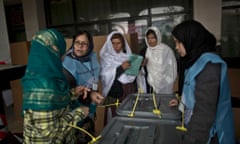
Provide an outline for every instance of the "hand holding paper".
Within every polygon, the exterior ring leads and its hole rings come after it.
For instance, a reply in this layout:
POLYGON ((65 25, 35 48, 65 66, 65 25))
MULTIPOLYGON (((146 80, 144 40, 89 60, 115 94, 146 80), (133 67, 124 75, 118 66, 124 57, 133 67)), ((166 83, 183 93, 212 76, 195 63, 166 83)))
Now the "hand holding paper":
POLYGON ((141 65, 143 58, 142 56, 133 54, 129 57, 129 61, 131 65, 131 67, 124 72, 129 75, 137 76, 139 72, 139 69, 141 65))

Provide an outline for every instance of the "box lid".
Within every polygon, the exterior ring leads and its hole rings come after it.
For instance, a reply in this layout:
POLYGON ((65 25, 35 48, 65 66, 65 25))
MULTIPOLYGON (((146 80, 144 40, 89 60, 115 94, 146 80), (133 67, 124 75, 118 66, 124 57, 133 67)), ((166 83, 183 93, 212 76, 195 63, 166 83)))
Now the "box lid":
MULTIPOLYGON (((169 101, 174 98, 175 98, 175 95, 173 94, 155 94, 156 100, 157 109, 160 110, 160 116, 156 114, 153 113, 154 105, 153 98, 152 94, 139 94, 139 97, 138 102, 136 106, 136 108, 134 112, 134 117, 152 118, 161 119, 171 119, 180 120, 181 118, 181 112, 179 111, 177 106, 175 107, 170 107, 169 105, 169 101)), ((131 94, 126 97, 117 109, 116 111, 117 115, 122 116, 128 116, 133 110, 134 105, 138 94, 134 93, 136 94, 131 94)))
POLYGON ((176 126, 180 125, 180 121, 168 120, 148 119, 138 118, 134 118, 122 117, 116 116, 109 122, 103 130, 100 135, 102 137, 95 143, 98 144, 178 144, 180 143, 181 133, 180 131, 176 130, 176 126))

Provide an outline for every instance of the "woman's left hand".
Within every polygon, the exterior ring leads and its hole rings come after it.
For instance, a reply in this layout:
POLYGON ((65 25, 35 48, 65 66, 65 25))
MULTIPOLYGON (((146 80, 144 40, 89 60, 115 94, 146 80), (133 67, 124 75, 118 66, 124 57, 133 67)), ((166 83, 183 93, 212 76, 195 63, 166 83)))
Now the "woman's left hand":
POLYGON ((174 107, 172 106, 177 106, 178 105, 178 101, 175 97, 173 100, 172 98, 169 102, 169 106, 174 107))
POLYGON ((93 91, 92 91, 90 96, 93 103, 94 102, 97 104, 101 104, 103 102, 104 98, 100 93, 93 91))
POLYGON ((78 98, 81 94, 84 100, 85 98, 86 100, 88 92, 90 92, 90 89, 86 87, 82 86, 77 86, 75 89, 75 94, 78 98))

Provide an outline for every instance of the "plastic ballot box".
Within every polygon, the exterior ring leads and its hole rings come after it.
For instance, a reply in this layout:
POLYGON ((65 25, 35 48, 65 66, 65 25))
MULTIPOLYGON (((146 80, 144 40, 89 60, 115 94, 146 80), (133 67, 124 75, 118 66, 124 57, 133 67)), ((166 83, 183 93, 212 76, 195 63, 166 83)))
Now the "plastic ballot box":
POLYGON ((136 117, 143 118, 151 118, 156 119, 154 118, 161 119, 169 119, 180 120, 181 118, 181 112, 179 111, 177 106, 173 107, 169 107, 169 101, 174 98, 176 98, 175 94, 139 94, 135 93, 137 94, 131 94, 126 97, 117 109, 116 111, 117 115, 122 116, 136 117))
POLYGON ((180 131, 176 130, 176 126, 179 125, 180 121, 179 122, 174 120, 153 119, 135 118, 123 117, 117 116, 112 119, 111 120, 102 131, 98 137, 99 137, 97 141, 93 143, 96 144, 178 144, 180 143, 181 133, 180 131))

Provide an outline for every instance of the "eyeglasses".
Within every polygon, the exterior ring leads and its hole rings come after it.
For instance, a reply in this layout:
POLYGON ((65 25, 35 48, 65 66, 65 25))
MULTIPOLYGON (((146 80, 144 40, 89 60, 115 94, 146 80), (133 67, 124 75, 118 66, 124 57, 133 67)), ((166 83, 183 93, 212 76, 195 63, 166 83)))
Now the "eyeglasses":
POLYGON ((87 42, 83 42, 75 41, 74 44, 76 46, 81 47, 79 46, 84 47, 88 47, 88 43, 87 42))

